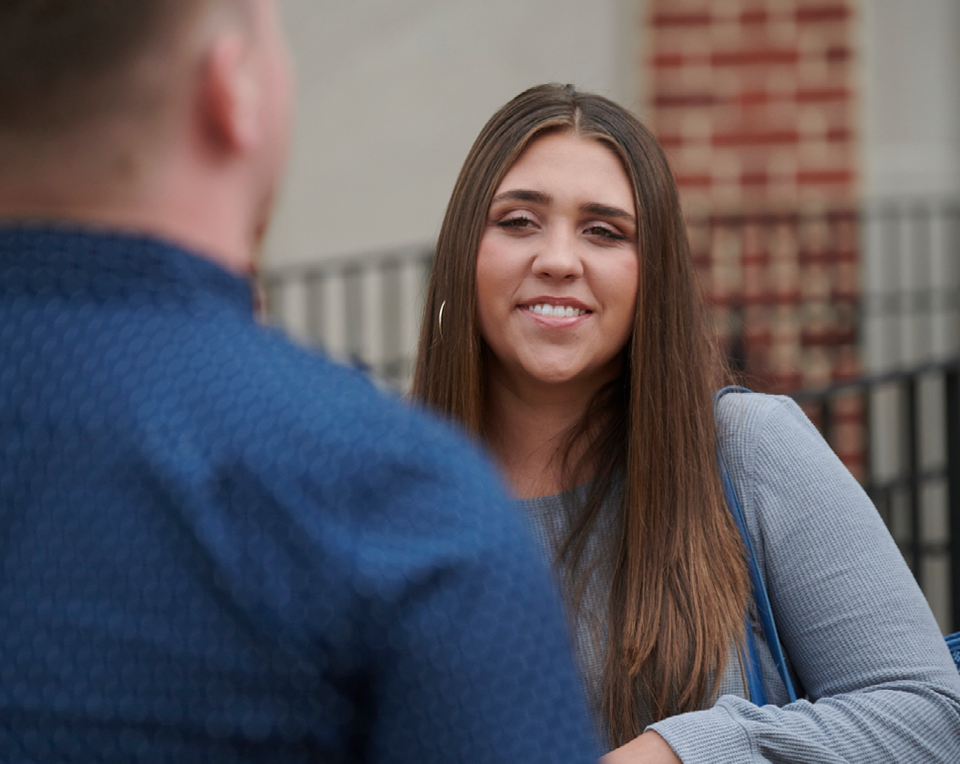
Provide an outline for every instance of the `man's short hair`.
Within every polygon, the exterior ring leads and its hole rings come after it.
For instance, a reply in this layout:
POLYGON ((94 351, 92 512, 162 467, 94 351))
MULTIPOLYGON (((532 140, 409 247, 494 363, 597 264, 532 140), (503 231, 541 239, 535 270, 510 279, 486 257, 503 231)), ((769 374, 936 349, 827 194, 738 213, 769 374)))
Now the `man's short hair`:
POLYGON ((150 94, 140 93, 130 71, 151 45, 160 51, 203 7, 217 0, 0 0, 0 131, 20 133, 56 133, 137 97, 149 98, 150 94))

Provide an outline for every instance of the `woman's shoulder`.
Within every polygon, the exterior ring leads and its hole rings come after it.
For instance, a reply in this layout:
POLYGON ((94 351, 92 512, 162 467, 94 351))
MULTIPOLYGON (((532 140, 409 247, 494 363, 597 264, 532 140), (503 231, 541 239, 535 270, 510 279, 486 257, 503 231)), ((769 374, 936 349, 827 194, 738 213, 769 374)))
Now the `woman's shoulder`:
MULTIPOLYGON (((833 529, 833 539, 850 539, 850 533, 869 534, 873 544, 888 543, 888 535, 878 514, 862 488, 797 404, 791 398, 748 393, 726 393, 717 400, 717 433, 719 448, 735 487, 752 537, 761 557, 778 557, 775 551, 782 541, 784 550, 795 550, 803 538, 811 545, 823 544, 823 534, 833 529)), ((787 560, 794 553, 785 553, 787 560)))
POLYGON ((855 482, 833 453, 816 428, 796 403, 790 397, 744 392, 725 392, 716 401, 716 424, 719 449, 737 491, 752 535, 759 531, 759 526, 775 520, 783 511, 794 516, 799 510, 794 504, 800 486, 812 483, 852 488, 855 482))
POLYGON ((761 442, 780 441, 796 445, 801 442, 822 442, 818 432, 797 404, 788 396, 754 393, 737 387, 720 393, 715 405, 717 436, 725 452, 733 451, 729 456, 736 456, 737 452, 756 449, 761 442))
POLYGON ((793 417, 798 413, 803 416, 802 412, 793 399, 784 395, 776 395, 753 392, 741 387, 732 387, 721 390, 716 396, 716 411, 718 424, 744 429, 761 428, 771 416, 780 417, 793 417))

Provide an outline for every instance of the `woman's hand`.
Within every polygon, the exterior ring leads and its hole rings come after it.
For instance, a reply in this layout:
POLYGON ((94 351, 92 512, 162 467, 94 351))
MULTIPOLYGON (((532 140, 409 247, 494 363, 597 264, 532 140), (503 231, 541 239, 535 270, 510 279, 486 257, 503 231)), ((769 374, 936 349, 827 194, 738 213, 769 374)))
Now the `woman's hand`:
POLYGON ((650 731, 644 733, 630 742, 612 751, 600 759, 600 764, 683 764, 680 760, 662 737, 655 732, 650 731))

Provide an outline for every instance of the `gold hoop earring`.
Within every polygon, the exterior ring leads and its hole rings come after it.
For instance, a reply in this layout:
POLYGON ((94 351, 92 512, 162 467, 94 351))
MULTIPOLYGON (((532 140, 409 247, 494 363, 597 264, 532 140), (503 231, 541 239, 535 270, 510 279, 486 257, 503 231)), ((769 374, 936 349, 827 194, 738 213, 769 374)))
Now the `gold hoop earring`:
POLYGON ((439 334, 441 339, 443 338, 442 327, 442 320, 445 304, 445 299, 441 304, 439 311, 438 318, 438 322, 439 334))

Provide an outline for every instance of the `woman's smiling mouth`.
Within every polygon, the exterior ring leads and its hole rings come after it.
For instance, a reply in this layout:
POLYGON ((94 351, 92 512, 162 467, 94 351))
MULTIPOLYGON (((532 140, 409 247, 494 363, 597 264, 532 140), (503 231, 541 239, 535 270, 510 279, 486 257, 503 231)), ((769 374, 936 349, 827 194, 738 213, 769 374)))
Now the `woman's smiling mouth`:
POLYGON ((585 315, 592 312, 584 309, 580 309, 570 306, 557 305, 546 303, 540 303, 532 305, 521 305, 520 308, 546 317, 576 317, 585 315))

